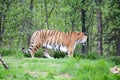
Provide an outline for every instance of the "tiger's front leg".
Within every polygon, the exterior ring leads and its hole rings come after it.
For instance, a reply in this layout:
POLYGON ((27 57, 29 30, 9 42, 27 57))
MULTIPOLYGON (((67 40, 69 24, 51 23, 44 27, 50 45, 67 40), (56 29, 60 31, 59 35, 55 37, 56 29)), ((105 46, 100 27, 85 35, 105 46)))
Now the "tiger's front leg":
POLYGON ((44 56, 50 59, 53 59, 55 57, 51 57, 48 52, 47 49, 44 49, 44 56))
POLYGON ((72 48, 69 48, 68 51, 68 56, 69 58, 73 57, 74 51, 72 48))

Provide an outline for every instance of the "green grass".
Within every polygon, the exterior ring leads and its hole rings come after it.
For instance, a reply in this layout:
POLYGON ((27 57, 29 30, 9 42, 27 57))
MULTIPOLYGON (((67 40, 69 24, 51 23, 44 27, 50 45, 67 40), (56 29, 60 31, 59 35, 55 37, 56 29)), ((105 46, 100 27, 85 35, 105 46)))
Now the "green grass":
POLYGON ((9 65, 9 70, 6 70, 0 63, 0 80, 120 80, 120 74, 113 74, 109 71, 110 67, 113 67, 114 65, 114 64, 103 59, 93 60, 86 59, 70 58, 72 59, 64 58, 56 59, 38 58, 30 59, 32 58, 26 58, 22 56, 16 57, 14 57, 6 56, 2 58, 6 61, 5 62, 9 65))

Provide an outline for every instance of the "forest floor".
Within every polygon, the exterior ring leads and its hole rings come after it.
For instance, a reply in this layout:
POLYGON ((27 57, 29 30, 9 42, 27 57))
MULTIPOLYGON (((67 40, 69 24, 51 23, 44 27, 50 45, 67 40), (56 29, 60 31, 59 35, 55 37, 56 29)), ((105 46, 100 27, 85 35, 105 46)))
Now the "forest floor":
POLYGON ((104 59, 92 60, 87 59, 83 59, 71 58, 72 59, 64 58, 56 59, 38 58, 34 58, 34 59, 23 57, 14 57, 7 56, 3 57, 3 58, 5 62, 6 62, 10 69, 6 70, 0 62, 0 80, 120 80, 120 74, 114 74, 110 72, 110 68, 114 66, 114 64, 113 63, 108 61, 104 59))

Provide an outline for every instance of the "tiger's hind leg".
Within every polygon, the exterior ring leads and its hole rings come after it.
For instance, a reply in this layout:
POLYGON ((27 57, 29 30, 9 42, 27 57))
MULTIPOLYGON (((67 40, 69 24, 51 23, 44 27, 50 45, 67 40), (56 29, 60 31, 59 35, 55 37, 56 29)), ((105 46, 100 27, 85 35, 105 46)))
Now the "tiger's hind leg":
POLYGON ((31 56, 31 58, 34 58, 34 56, 37 51, 40 47, 40 45, 31 45, 29 48, 29 52, 31 56))
POLYGON ((44 49, 44 55, 46 58, 53 59, 55 57, 51 57, 48 52, 47 49, 44 49))

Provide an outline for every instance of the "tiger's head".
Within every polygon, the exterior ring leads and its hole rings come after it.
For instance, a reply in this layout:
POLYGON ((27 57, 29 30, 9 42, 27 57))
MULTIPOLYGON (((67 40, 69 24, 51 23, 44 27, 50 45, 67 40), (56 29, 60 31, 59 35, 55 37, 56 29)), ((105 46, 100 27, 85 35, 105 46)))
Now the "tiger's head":
POLYGON ((82 32, 76 32, 77 34, 77 41, 76 42, 78 43, 85 44, 87 40, 87 36, 82 32))

